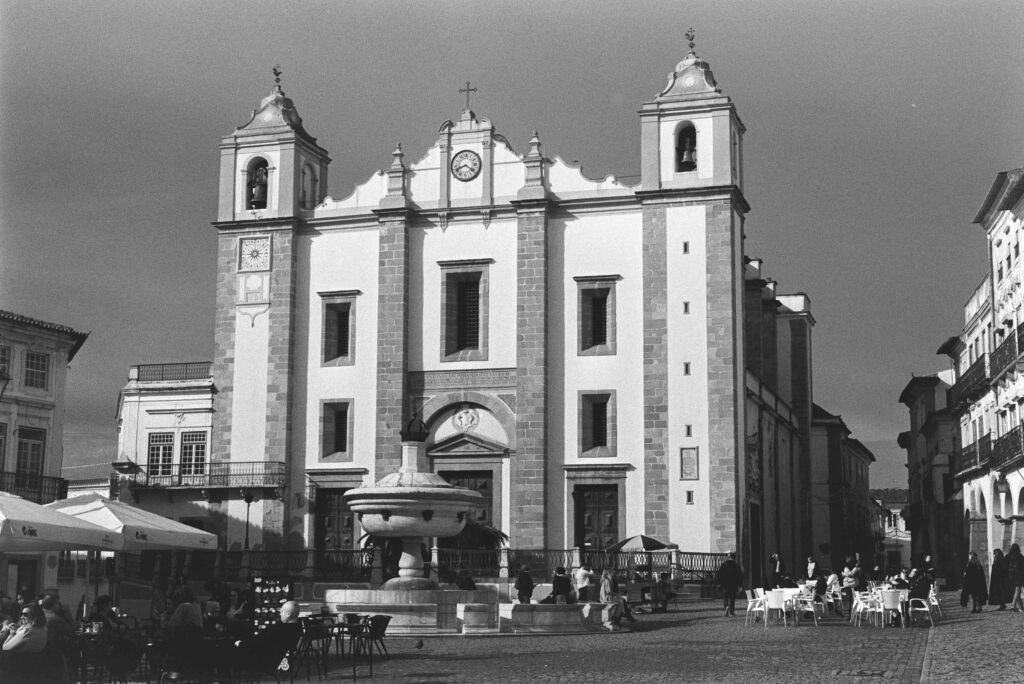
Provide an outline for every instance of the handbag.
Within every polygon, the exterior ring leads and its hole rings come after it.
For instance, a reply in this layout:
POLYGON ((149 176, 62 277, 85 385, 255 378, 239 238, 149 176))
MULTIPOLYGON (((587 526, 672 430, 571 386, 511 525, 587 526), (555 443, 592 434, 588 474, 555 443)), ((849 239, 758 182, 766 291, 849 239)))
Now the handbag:
POLYGON ((960 599, 960 603, 961 607, 967 607, 969 600, 969 593, 965 587, 961 592, 960 599))

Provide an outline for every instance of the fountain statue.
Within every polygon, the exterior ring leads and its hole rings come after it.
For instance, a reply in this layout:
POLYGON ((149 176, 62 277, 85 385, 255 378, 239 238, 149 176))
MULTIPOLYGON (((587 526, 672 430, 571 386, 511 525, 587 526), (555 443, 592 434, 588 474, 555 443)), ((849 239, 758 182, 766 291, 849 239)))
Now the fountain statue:
POLYGON ((419 472, 418 463, 421 447, 428 434, 422 421, 414 419, 402 433, 402 466, 398 472, 386 475, 373 485, 354 488, 344 494, 344 499, 351 510, 356 513, 364 531, 374 536, 401 539, 402 552, 399 564, 399 576, 386 581, 380 588, 386 590, 430 590, 439 588, 435 580, 423 576, 423 559, 421 549, 424 538, 447 538, 457 534, 464 528, 470 507, 481 503, 483 497, 477 492, 452 485, 435 473, 419 472))

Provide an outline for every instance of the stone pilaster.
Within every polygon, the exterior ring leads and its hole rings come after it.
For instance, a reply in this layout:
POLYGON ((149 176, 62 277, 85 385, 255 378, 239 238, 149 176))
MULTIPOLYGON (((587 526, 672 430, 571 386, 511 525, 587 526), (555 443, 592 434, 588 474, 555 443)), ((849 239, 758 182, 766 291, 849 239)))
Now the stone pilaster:
POLYGON ((742 365, 741 334, 742 312, 737 310, 739 303, 738 287, 742 287, 741 274, 737 266, 742 248, 732 206, 728 200, 706 204, 707 333, 708 393, 708 439, 707 470, 709 479, 710 519, 710 544, 712 552, 738 551, 739 533, 739 467, 742 411, 744 375, 742 365))
POLYGON ((668 386, 669 370, 668 347, 667 255, 666 210, 664 205, 643 206, 643 320, 644 474, 645 494, 644 533, 655 538, 668 539, 669 533, 668 454, 668 386))
POLYGON ((221 234, 218 239, 214 352, 211 372, 216 391, 213 396, 213 408, 211 444, 211 462, 225 462, 230 460, 234 366, 235 334, 237 291, 236 262, 237 235, 221 234))
POLYGON ((379 242, 377 373, 376 414, 370 418, 376 421, 376 447, 374 480, 399 469, 401 465, 400 432, 406 419, 405 408, 408 338, 409 262, 408 213, 404 211, 380 213, 379 242))
POLYGON ((548 263, 547 228, 547 203, 540 201, 518 205, 517 272, 517 323, 516 430, 517 450, 511 464, 512 489, 511 506, 511 545, 515 548, 546 548, 545 508, 547 491, 546 484, 547 411, 548 407, 547 384, 547 281, 548 263))

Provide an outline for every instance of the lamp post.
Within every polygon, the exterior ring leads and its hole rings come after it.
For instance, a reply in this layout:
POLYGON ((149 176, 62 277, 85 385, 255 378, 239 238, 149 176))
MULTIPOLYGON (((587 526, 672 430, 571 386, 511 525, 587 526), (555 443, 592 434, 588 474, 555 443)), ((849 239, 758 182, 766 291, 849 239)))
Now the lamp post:
POLYGON ((243 550, 249 551, 250 546, 249 528, 250 516, 250 508, 254 498, 250 490, 245 488, 239 489, 242 497, 246 504, 245 538, 244 539, 243 550))

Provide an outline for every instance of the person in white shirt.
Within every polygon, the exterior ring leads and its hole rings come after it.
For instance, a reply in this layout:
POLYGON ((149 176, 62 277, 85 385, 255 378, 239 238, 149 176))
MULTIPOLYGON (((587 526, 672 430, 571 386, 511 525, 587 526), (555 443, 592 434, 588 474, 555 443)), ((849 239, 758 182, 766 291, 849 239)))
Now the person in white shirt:
POLYGON ((592 585, 592 579, 594 574, 589 563, 584 563, 576 572, 574 576, 574 581, 579 603, 590 601, 589 590, 592 585))

